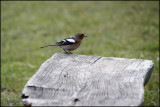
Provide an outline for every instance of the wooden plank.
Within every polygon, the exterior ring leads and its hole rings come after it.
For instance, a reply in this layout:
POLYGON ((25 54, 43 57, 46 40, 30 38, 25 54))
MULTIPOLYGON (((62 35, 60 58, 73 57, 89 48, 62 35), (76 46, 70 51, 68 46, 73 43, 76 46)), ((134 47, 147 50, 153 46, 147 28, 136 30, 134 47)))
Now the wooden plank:
POLYGON ((22 92, 22 101, 27 103, 33 106, 137 106, 142 104, 144 100, 144 85, 146 85, 150 77, 154 67, 154 63, 150 60, 134 59, 108 57, 90 56, 70 54, 58 53, 43 63, 35 74, 31 78, 27 83, 24 88, 22 92))

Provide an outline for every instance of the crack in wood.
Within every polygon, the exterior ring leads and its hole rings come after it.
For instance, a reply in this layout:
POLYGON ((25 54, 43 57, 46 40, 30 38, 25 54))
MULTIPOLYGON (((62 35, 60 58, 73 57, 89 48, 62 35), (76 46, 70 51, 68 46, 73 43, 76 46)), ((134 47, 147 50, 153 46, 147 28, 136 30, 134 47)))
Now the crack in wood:
POLYGON ((21 98, 24 99, 30 97, 28 95, 22 94, 21 93, 21 98))
POLYGON ((102 58, 100 57, 98 58, 92 63, 90 64, 92 65, 98 61, 98 60, 102 58))

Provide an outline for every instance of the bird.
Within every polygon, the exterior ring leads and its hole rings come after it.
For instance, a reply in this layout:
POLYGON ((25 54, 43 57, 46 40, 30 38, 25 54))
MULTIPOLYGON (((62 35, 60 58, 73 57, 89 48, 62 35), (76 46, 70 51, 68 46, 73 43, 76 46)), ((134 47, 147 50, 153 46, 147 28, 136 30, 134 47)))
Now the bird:
POLYGON ((65 52, 65 53, 69 54, 73 54, 70 52, 78 48, 80 45, 84 37, 87 37, 87 35, 85 35, 82 33, 77 33, 74 37, 70 37, 66 38, 63 40, 59 41, 54 44, 52 44, 41 47, 39 48, 44 48, 50 46, 58 46, 64 50, 65 52))

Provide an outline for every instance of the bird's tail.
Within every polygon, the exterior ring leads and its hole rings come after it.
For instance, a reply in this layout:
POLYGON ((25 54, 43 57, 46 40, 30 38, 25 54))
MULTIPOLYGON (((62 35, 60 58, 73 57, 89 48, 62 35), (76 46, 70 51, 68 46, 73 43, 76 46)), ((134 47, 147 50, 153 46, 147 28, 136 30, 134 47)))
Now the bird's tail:
POLYGON ((50 44, 52 45, 47 45, 39 48, 44 48, 50 46, 58 46, 55 44, 50 44))

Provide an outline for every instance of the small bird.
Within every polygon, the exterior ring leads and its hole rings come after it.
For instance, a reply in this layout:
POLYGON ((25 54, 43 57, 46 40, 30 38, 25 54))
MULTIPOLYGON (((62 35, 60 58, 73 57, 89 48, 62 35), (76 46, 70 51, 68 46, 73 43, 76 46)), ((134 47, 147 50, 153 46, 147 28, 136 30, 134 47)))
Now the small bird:
POLYGON ((77 33, 74 37, 70 37, 63 40, 59 41, 54 44, 51 44, 46 46, 40 47, 42 48, 50 46, 58 46, 64 50, 66 54, 67 53, 72 53, 70 51, 77 49, 80 45, 84 37, 88 37, 87 36, 81 33, 77 33))

